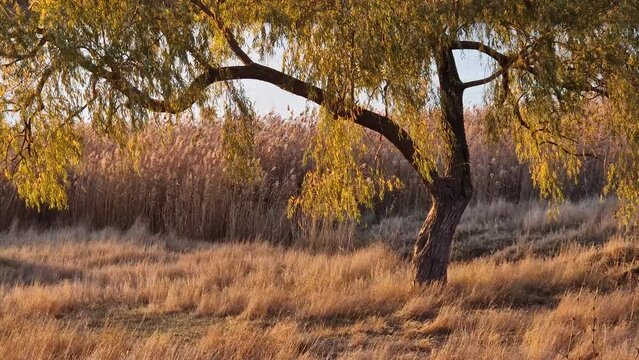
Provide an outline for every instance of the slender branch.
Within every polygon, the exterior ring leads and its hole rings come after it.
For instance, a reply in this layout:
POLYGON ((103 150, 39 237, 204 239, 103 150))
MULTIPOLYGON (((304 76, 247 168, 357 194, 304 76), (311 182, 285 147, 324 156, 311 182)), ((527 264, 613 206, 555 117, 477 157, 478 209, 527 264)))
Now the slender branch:
POLYGON ((546 129, 542 128, 533 129, 524 119, 519 107, 519 103, 524 95, 522 94, 515 103, 514 108, 514 112, 521 126, 528 130, 531 134, 532 137, 538 146, 545 145, 550 145, 555 147, 559 149, 563 152, 569 155, 576 157, 591 158, 596 160, 600 160, 598 155, 594 153, 588 153, 584 152, 580 153, 572 151, 568 149, 554 141, 548 140, 538 141, 536 134, 539 132, 545 133, 551 135, 555 135, 572 142, 576 144, 577 141, 562 134, 555 134, 551 132, 546 129))
MULTIPOLYGON (((453 43, 450 47, 453 50, 475 50, 490 56, 503 68, 487 78, 465 83, 461 86, 468 88, 486 84, 498 78, 503 75, 507 75, 508 70, 512 68, 526 71, 537 78, 540 74, 536 69, 526 61, 531 50, 545 36, 542 36, 535 41, 521 50, 518 54, 510 55, 505 54, 481 42, 475 41, 461 40, 453 43)), ((586 92, 590 92, 605 97, 609 97, 609 92, 601 86, 587 85, 580 87, 573 83, 563 82, 559 86, 569 91, 586 92)))
POLYGON ((599 157, 594 153, 587 153, 585 152, 581 153, 572 151, 557 143, 553 141, 549 140, 545 140, 541 142, 537 145, 550 145, 560 149, 560 150, 568 155, 576 157, 591 158, 599 161, 599 157))
POLYGON ((457 41, 452 44, 450 48, 452 50, 476 50, 485 54, 491 57, 498 62, 502 66, 510 61, 510 57, 500 52, 495 49, 477 41, 457 41))
POLYGON ((503 67, 494 73, 492 75, 485 78, 472 81, 466 82, 461 85, 463 89, 466 89, 478 86, 484 85, 491 82, 496 79, 505 74, 506 74, 510 67, 511 66, 503 66, 503 67))
POLYGON ((507 55, 500 52, 495 49, 477 41, 457 41, 452 44, 450 48, 452 50, 476 50, 490 56, 500 65, 500 69, 491 75, 482 79, 466 82, 461 84, 462 89, 466 89, 487 84, 504 75, 506 75, 518 58, 517 56, 507 55))
POLYGON ((205 4, 200 0, 190 0, 192 4, 193 4, 197 7, 204 13, 212 19, 216 26, 223 34, 228 44, 231 49, 245 65, 249 65, 255 63, 241 47, 233 34, 225 25, 222 19, 217 15, 205 4))
POLYGON ((54 66, 50 66, 44 70, 43 74, 38 82, 31 99, 32 100, 35 98, 38 102, 38 109, 43 110, 45 106, 42 99, 42 92, 47 83, 54 71, 54 66))
POLYGON ((26 59, 34 57, 46 44, 49 40, 46 35, 41 38, 36 46, 32 50, 27 53, 23 54, 14 54, 6 53, 0 50, 0 57, 9 59, 13 60, 8 63, 2 65, 2 67, 8 67, 26 59))
POLYGON ((584 85, 582 88, 573 83, 567 82, 563 82, 558 85, 567 90, 581 92, 588 92, 593 93, 599 96, 608 98, 610 94, 608 90, 604 88, 599 86, 589 85, 584 85))

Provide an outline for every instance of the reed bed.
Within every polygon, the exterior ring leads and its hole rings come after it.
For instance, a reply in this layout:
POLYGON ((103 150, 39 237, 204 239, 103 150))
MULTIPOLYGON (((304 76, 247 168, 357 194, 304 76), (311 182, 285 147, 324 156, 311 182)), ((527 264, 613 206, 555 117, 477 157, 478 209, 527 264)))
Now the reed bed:
MULTIPOLYGON (((214 122, 204 125, 185 122, 168 129, 158 125, 149 125, 140 135, 139 161, 133 161, 112 142, 84 129, 85 156, 80 168, 71 175, 68 209, 60 211, 47 210, 40 212, 25 208, 9 184, 0 181, 0 230, 13 226, 30 227, 70 226, 80 224, 96 229, 108 226, 125 229, 140 221, 146 224, 152 232, 174 233, 196 239, 214 240, 225 239, 263 239, 283 244, 335 236, 335 227, 301 218, 287 219, 286 212, 288 199, 299 192, 304 174, 310 164, 304 164, 303 158, 313 132, 313 121, 309 119, 282 119, 274 114, 260 118, 257 134, 257 151, 264 174, 262 181, 253 186, 239 186, 228 181, 222 154, 221 124, 214 122)), ((481 114, 468 114, 468 132, 476 194, 473 202, 485 204, 503 200, 511 202, 525 202, 537 199, 538 194, 531 184, 527 167, 517 161, 511 144, 506 141, 499 144, 487 144, 482 134, 481 114)), ((364 225, 377 224, 384 219, 415 214, 422 217, 427 210, 429 201, 425 188, 408 163, 390 145, 371 134, 367 140, 375 151, 365 161, 402 180, 404 188, 388 195, 371 209, 364 209, 364 225)), ((568 199, 577 200, 599 195, 604 184, 604 165, 602 161, 587 160, 578 185, 568 185, 566 191, 568 199)), ((342 242, 353 242, 352 236, 358 226, 354 224, 341 225, 336 234, 350 233, 342 242)))

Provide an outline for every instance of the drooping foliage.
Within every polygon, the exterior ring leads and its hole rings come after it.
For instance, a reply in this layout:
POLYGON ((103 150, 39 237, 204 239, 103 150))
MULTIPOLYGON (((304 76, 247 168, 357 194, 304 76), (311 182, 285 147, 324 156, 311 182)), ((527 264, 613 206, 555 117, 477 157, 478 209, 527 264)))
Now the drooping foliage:
POLYGON ((428 184, 435 175, 446 177, 448 170, 443 165, 454 140, 437 112, 440 106, 435 64, 445 51, 481 52, 492 75, 460 85, 466 88, 488 84, 486 96, 488 138, 513 137, 520 160, 531 163, 534 182, 546 197, 561 200, 561 173, 576 177, 584 156, 598 156, 593 142, 581 143, 576 139, 613 137, 627 149, 615 163, 609 164, 609 189, 625 200, 627 215, 639 204, 639 10, 637 1, 501 0, 407 0, 276 0, 259 2, 244 0, 173 0, 151 1, 113 0, 0 0, 0 100, 0 157, 4 171, 31 205, 64 206, 66 171, 77 163, 81 148, 73 123, 89 120, 97 131, 126 143, 128 137, 147 122, 153 113, 177 114, 194 110, 196 115, 227 108, 226 142, 232 177, 255 176, 260 163, 251 156, 252 128, 250 101, 242 95, 240 79, 264 80, 321 105, 317 137, 308 157, 317 168, 307 176, 303 192, 290 203, 317 215, 358 216, 358 207, 398 184, 372 169, 361 169, 357 153, 363 151, 360 125, 391 138, 428 184), (266 68, 257 63, 279 51, 285 56, 281 69, 266 68), (592 115, 596 105, 607 108, 606 116, 592 115))
POLYGON ((323 111, 316 127, 316 134, 307 158, 314 163, 314 169, 308 172, 304 179, 304 186, 300 196, 290 199, 289 216, 292 216, 295 210, 300 209, 305 213, 321 217, 325 219, 340 220, 351 218, 359 220, 360 214, 359 207, 363 205, 371 208, 378 197, 383 198, 384 194, 402 186, 401 182, 396 177, 386 178, 380 170, 364 163, 363 156, 368 150, 363 139, 365 133, 361 128, 352 126, 348 119, 335 118, 332 114, 323 111))

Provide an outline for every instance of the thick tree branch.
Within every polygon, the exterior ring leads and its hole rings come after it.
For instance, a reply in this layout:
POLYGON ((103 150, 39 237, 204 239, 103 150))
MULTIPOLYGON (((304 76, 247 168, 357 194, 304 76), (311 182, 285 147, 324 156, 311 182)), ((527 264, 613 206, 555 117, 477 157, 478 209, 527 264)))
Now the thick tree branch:
MULTIPOLYGON (((186 110, 194 104, 202 95, 207 87, 217 82, 251 79, 270 83, 292 94, 302 97, 319 105, 325 106, 336 116, 347 118, 352 118, 355 123, 380 134, 392 143, 413 166, 419 171, 417 150, 415 144, 407 132, 389 118, 361 107, 342 107, 329 104, 323 90, 315 86, 277 70, 255 63, 241 66, 215 67, 210 67, 193 81, 180 96, 173 100, 156 100, 136 87, 118 73, 97 66, 79 54, 80 66, 97 76, 104 79, 133 102, 142 106, 151 111, 177 114, 186 110)), ((438 175, 433 169, 428 176, 433 182, 438 179, 438 175)), ((425 182, 427 187, 432 187, 431 183, 425 182)))

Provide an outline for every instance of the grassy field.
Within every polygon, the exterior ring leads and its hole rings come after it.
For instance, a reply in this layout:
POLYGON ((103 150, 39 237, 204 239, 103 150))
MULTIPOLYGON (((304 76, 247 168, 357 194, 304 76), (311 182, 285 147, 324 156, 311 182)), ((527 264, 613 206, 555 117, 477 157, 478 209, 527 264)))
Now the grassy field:
POLYGON ((639 243, 634 232, 612 231, 608 203, 592 201, 563 206, 560 217, 548 221, 541 206, 500 203, 469 208, 460 229, 448 284, 417 288, 411 282, 411 266, 391 238, 401 242, 403 229, 410 228, 411 219, 389 219, 385 225, 367 230, 379 240, 355 246, 353 251, 312 250, 307 246, 285 248, 259 242, 215 244, 190 241, 167 235, 151 235, 141 224, 124 232, 116 230, 91 231, 78 226, 44 232, 15 230, 0 234, 0 359, 277 359, 314 358, 381 359, 393 358, 476 359, 639 359, 639 243))

